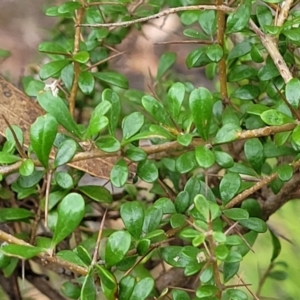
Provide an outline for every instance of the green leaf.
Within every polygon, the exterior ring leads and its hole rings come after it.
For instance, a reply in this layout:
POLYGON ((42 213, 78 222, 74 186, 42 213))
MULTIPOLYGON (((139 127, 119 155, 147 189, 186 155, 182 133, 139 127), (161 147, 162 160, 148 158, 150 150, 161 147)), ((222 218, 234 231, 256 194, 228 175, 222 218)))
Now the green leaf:
POLYGON ((207 10, 202 12, 201 13, 198 20, 200 25, 205 33, 211 37, 213 37, 216 31, 216 15, 215 11, 211 10, 207 10))
POLYGON ((122 220, 125 226, 128 231, 134 238, 139 239, 142 233, 142 231, 144 220, 144 210, 140 202, 136 201, 131 201, 133 202, 127 202, 122 205, 121 208, 120 212, 122 220))
POLYGON ((277 168, 277 171, 279 179, 285 182, 289 181, 292 178, 294 171, 292 166, 287 164, 283 164, 277 168))
POLYGON ((256 86, 251 84, 247 84, 242 86, 237 89, 232 93, 231 97, 237 98, 243 100, 252 100, 256 98, 260 95, 260 91, 259 87, 256 86))
POLYGON ((199 298, 205 298, 213 296, 218 293, 218 288, 216 286, 212 285, 204 285, 200 287, 196 290, 196 296, 199 298))
POLYGON ((272 59, 268 58, 265 65, 259 70, 257 74, 260 80, 263 81, 267 81, 272 79, 276 77, 280 74, 277 68, 272 59))
POLYGON ((240 225, 254 231, 259 233, 263 233, 267 231, 267 227, 266 223, 262 220, 258 218, 252 217, 246 220, 243 220, 239 221, 240 225))
POLYGON ((100 186, 92 185, 84 185, 86 186, 81 186, 77 187, 77 190, 81 192, 90 198, 98 202, 105 203, 110 203, 113 201, 111 193, 104 187, 100 186))
POLYGON ((79 286, 68 281, 67 281, 63 283, 61 287, 61 291, 63 294, 65 296, 72 299, 77 299, 81 296, 80 295, 81 290, 79 286))
POLYGON ((217 133, 215 137, 215 141, 214 141, 216 144, 229 142, 237 139, 241 131, 242 131, 240 127, 235 124, 229 123, 230 124, 226 124, 223 126, 221 128, 217 133))
POLYGON ((256 199, 252 199, 250 198, 245 200, 244 200, 241 207, 242 208, 248 211, 250 217, 256 217, 261 218, 262 214, 262 210, 260 205, 256 199))
POLYGON ((202 195, 200 194, 201 195, 197 195, 194 199, 194 203, 196 208, 203 218, 207 221, 209 221, 210 216, 210 212, 208 200, 202 195))
POLYGON ((65 2, 58 7, 58 12, 61 14, 68 13, 72 13, 77 9, 81 7, 81 4, 78 2, 74 2, 68 1, 70 2, 65 2))
POLYGON ((88 52, 86 51, 81 51, 73 55, 73 60, 80 63, 84 64, 87 63, 90 57, 88 52))
POLYGON ((263 55, 259 49, 255 44, 253 44, 251 50, 250 54, 253 61, 257 63, 261 63, 264 62, 264 58, 263 55))
POLYGON ((183 83, 179 82, 177 82, 172 85, 168 91, 167 99, 168 109, 171 116, 177 123, 178 121, 181 108, 185 95, 185 87, 183 83))
POLYGON ((119 299, 122 300, 129 300, 135 285, 135 280, 133 276, 129 275, 128 275, 124 277, 123 276, 119 283, 119 299))
POLYGON ((43 65, 42 66, 39 73, 41 79, 44 80, 48 79, 48 78, 52 77, 58 73, 65 67, 69 64, 70 64, 70 61, 65 59, 63 60, 59 60, 53 61, 43 65))
POLYGON ((245 155, 247 159, 256 172, 259 173, 261 172, 261 169, 264 162, 264 151, 263 146, 261 142, 258 138, 254 138, 246 141, 244 148, 245 155))
POLYGON ((250 40, 245 40, 240 43, 237 43, 230 51, 227 58, 229 60, 238 58, 243 56, 247 54, 251 51, 251 43, 248 41, 250 40))
POLYGON ((0 252, 8 256, 15 257, 21 259, 29 259, 39 254, 44 251, 44 249, 37 247, 30 246, 24 245, 11 244, 7 245, 0 247, 0 252))
POLYGON ((143 149, 136 147, 130 144, 126 145, 125 156, 131 160, 136 162, 144 160, 147 158, 147 155, 143 149))
POLYGON ((93 76, 97 78, 101 81, 105 83, 113 85, 124 89, 128 89, 128 82, 127 77, 117 72, 96 72, 98 73, 93 73, 93 76))
POLYGON ((84 277, 84 280, 82 286, 80 297, 81 300, 96 300, 97 296, 97 292, 94 280, 94 275, 92 270, 91 268, 87 276, 84 277))
POLYGON ((175 300, 190 300, 190 298, 187 292, 183 291, 184 290, 179 290, 173 289, 172 292, 172 299, 175 300))
POLYGON ((115 152, 119 150, 121 146, 120 143, 115 137, 111 136, 103 136, 98 139, 95 144, 99 149, 105 152, 112 153, 110 152, 115 152))
POLYGON ((61 98, 53 96, 51 92, 49 90, 48 92, 44 92, 40 94, 39 93, 37 97, 39 103, 44 110, 50 114, 55 117, 56 121, 76 137, 80 138, 83 136, 82 135, 77 126, 77 125, 72 117, 69 112, 69 111, 61 98))
POLYGON ((26 159, 24 160, 23 160, 21 165, 19 169, 20 174, 23 176, 28 176, 32 174, 35 168, 34 163, 31 159, 26 159))
POLYGON ((177 57, 176 53, 170 52, 166 52, 160 57, 158 65, 157 77, 157 80, 160 80, 166 72, 166 71, 172 67, 172 66, 176 61, 176 57, 177 57))
POLYGON ((139 131, 142 127, 144 123, 144 116, 139 112, 134 112, 124 118, 122 122, 123 138, 124 140, 128 139, 134 135, 139 132, 139 131))
POLYGON ((241 290, 237 289, 228 289, 225 291, 224 300, 231 299, 243 300, 247 300, 248 298, 247 294, 241 290))
POLYGON ((73 179, 68 173, 62 172, 57 172, 54 174, 54 178, 58 186, 59 185, 61 188, 66 189, 70 189, 74 186, 73 179))
POLYGON ((54 232, 52 242, 52 249, 61 241, 74 231, 80 223, 85 213, 85 204, 84 200, 80 194, 74 193, 70 193, 62 200, 58 208, 58 212, 57 221, 54 232))
POLYGON ((217 164, 224 168, 229 168, 233 166, 234 165, 234 161, 232 157, 227 153, 222 151, 214 151, 215 159, 217 164))
POLYGON ((63 250, 56 253, 56 256, 62 259, 80 266, 86 267, 87 266, 82 260, 76 252, 69 250, 63 250))
POLYGON ((195 150, 195 157, 200 167, 205 168, 210 168, 215 162, 215 157, 213 152, 205 146, 198 146, 195 150))
POLYGON ((294 123, 294 120, 286 115, 274 109, 270 109, 270 110, 265 111, 261 114, 261 118, 267 125, 276 126, 277 126, 289 123, 294 123))
POLYGON ((84 71, 79 74, 79 76, 78 83, 79 87, 84 94, 89 95, 93 92, 94 88, 95 82, 93 75, 88 71, 84 71))
POLYGON ((273 21, 273 16, 272 12, 268 6, 264 5, 257 5, 256 8, 256 14, 258 21, 258 22, 260 26, 263 30, 264 31, 266 30, 264 26, 271 25, 273 21))
POLYGON ((230 209, 226 209, 222 211, 226 217, 230 218, 231 219, 236 221, 241 220, 247 219, 249 218, 249 214, 247 210, 240 208, 232 208, 230 209))
POLYGON ((93 113, 90 120, 86 133, 86 138, 88 139, 92 137, 92 136, 100 133, 100 131, 104 129, 109 123, 109 121, 107 117, 99 113, 93 113))
POLYGON ((54 162, 55 167, 63 165, 69 162, 74 156, 77 150, 77 143, 73 140, 71 139, 67 139, 59 145, 54 162))
POLYGON ((34 79, 30 76, 27 77, 23 77, 22 80, 23 87, 26 94, 31 97, 37 97, 37 94, 42 90, 45 88, 45 83, 42 82, 34 79))
POLYGON ((180 174, 186 173, 194 169, 198 164, 195 157, 195 152, 193 151, 184 153, 181 155, 176 159, 176 169, 180 174))
POLYGON ((257 75, 257 70, 254 68, 250 66, 246 65, 235 65, 230 71, 229 75, 228 76, 228 81, 231 82, 235 82, 254 77, 257 75))
POLYGON ((300 80, 297 78, 293 78, 286 84, 285 93, 287 101, 291 104, 291 106, 297 109, 298 109, 300 100, 299 89, 300 91, 300 80))
POLYGON ((27 176, 19 176, 18 180, 17 181, 18 185, 23 188, 29 188, 34 186, 43 178, 44 174, 44 172, 39 170, 34 170, 34 171, 31 175, 27 176))
POLYGON ((59 44, 58 44, 54 42, 41 42, 38 47, 38 51, 47 53, 58 54, 68 54, 67 50, 59 44))
POLYGON ((228 172, 222 179, 220 185, 220 192, 223 204, 227 204, 236 194, 238 192, 241 185, 241 179, 239 175, 240 174, 228 172))
POLYGON ((192 113, 193 120, 196 126, 197 130, 199 134, 204 140, 208 140, 209 136, 210 125, 212 117, 213 104, 213 100, 212 95, 208 89, 204 88, 199 88, 192 91, 190 95, 189 101, 189 105, 192 113))
POLYGON ((177 196, 174 203, 175 207, 177 213, 183 213, 189 208, 190 204, 189 193, 186 191, 181 191, 177 196))
POLYGON ((118 94, 110 89, 105 89, 102 94, 102 101, 109 101, 111 104, 111 108, 109 116, 108 114, 109 120, 109 131, 111 135, 114 135, 118 124, 121 111, 121 105, 120 100, 118 94))
POLYGON ((238 272, 240 264, 239 262, 224 262, 223 269, 224 284, 225 283, 227 282, 238 272))
POLYGON ((192 141, 193 137, 193 135, 191 134, 181 134, 177 135, 177 142, 182 145, 186 147, 189 146, 192 141))
POLYGON ((229 252, 229 251, 226 245, 217 245, 215 249, 215 255, 219 260, 224 261, 226 258, 229 252))
POLYGON ((162 210, 156 207, 152 206, 153 207, 149 207, 145 212, 145 214, 143 226, 143 232, 146 234, 153 231, 158 228, 158 225, 159 227, 163 215, 162 210))
POLYGON ((153 207, 157 208, 161 210, 163 214, 170 214, 175 213, 175 207, 172 201, 168 198, 162 197, 164 198, 160 198, 154 203, 153 207))
POLYGON ((229 14, 228 19, 227 17, 226 32, 227 34, 241 31, 245 28, 249 21, 251 13, 251 2, 250 0, 246 0, 239 6, 237 10, 229 14))
POLYGON ((146 95, 142 97, 142 104, 146 111, 156 120, 160 123, 173 127, 173 125, 168 114, 167 113, 163 105, 153 97, 149 95, 146 95))
POLYGON ((110 235, 107 241, 105 249, 105 262, 108 268, 113 266, 115 265, 122 260, 125 256, 130 247, 131 241, 131 237, 129 233, 124 231, 117 231, 110 235))
POLYGON ((147 160, 141 161, 138 163, 137 172, 138 175, 143 181, 151 183, 157 180, 158 176, 158 170, 154 162, 151 160, 145 159, 147 160))
POLYGON ((213 62, 219 62, 223 56, 223 48, 218 44, 213 44, 215 45, 211 45, 206 48, 206 54, 209 59, 213 62))
POLYGON ((273 231, 269 229, 270 234, 271 234, 273 250, 272 253, 271 262, 274 262, 279 255, 281 251, 281 243, 279 239, 274 233, 273 231))
POLYGON ((33 149, 39 161, 42 163, 45 168, 48 168, 48 163, 50 152, 56 136, 58 128, 58 124, 56 120, 52 115, 46 114, 46 115, 38 117, 36 121, 31 125, 30 130, 30 142, 33 149))
POLYGON ((33 213, 26 209, 22 208, 1 208, 0 213, 0 223, 3 223, 11 221, 25 220, 34 216, 33 213))
POLYGON ((110 271, 99 265, 97 265, 97 270, 100 278, 101 284, 101 288, 107 300, 115 300, 118 288, 117 281, 115 277, 110 271))
MULTIPOLYGON (((293 142, 295 142, 299 147, 300 145, 300 127, 299 125, 295 127, 292 133, 292 137, 291 135, 293 142)), ((1 157, 1 152, 0 151, 0 156, 1 157)), ((0 158, 0 163, 1 161, 1 159, 2 158, 0 158)))
POLYGON ((7 50, 3 49, 0 49, 0 58, 6 58, 10 56, 11 54, 11 52, 7 50))
POLYGON ((21 158, 15 155, 8 153, 4 152, 0 152, 0 164, 9 164, 14 163, 21 160, 21 158))
POLYGON ((186 216, 182 214, 173 214, 170 219, 170 224, 172 228, 178 228, 184 226, 186 223, 186 216))
POLYGON ((125 160, 121 158, 122 159, 119 159, 113 167, 110 173, 110 179, 112 184, 116 187, 120 187, 124 186, 127 181, 129 172, 127 164, 125 160))
POLYGON ((148 277, 141 279, 135 286, 131 295, 130 300, 143 300, 147 299, 154 287, 154 281, 151 277, 148 277))
POLYGON ((207 55, 206 52, 206 50, 208 46, 201 46, 201 47, 196 49, 189 53, 186 59, 186 64, 189 69, 192 68, 199 67, 209 64, 207 63, 211 63, 211 61, 207 55))

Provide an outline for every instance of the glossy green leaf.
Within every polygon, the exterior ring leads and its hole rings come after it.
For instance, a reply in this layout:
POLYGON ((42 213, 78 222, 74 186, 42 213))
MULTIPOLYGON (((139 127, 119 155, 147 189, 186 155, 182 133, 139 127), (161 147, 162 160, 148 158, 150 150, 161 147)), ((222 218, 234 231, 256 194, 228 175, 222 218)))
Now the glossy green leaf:
POLYGON ((231 219, 236 221, 241 220, 247 219, 249 218, 249 214, 247 210, 240 208, 232 208, 230 209, 226 209, 222 211, 226 217, 230 218, 231 219))
POLYGON ((228 172, 222 179, 220 185, 220 192, 222 200, 223 203, 226 204, 234 197, 239 190, 239 189, 241 185, 241 179, 239 175, 240 174, 228 172))
POLYGON ((131 160, 136 162, 144 160, 147 158, 147 155, 143 149, 136 147, 130 144, 129 143, 125 151, 125 156, 131 160))
POLYGON ((203 217, 206 221, 209 221, 210 216, 210 212, 208 200, 202 195, 200 195, 202 194, 198 195, 194 198, 194 202, 195 206, 198 211, 203 217))
POLYGON ((236 275, 239 269, 240 263, 238 262, 224 262, 223 269, 223 273, 224 281, 225 283, 229 281, 234 275, 236 275))
POLYGON ((239 6, 237 10, 229 14, 228 19, 227 17, 226 32, 227 34, 235 32, 239 32, 243 30, 245 28, 249 21, 251 13, 251 1, 247 0, 246 0, 239 6))
POLYGON ((144 210, 141 204, 137 201, 133 201, 131 202, 127 202, 122 205, 121 208, 120 212, 122 220, 125 226, 128 231, 133 237, 137 239, 140 238, 142 231, 144 220, 144 210))
POLYGON ((235 82, 255 77, 257 74, 257 70, 254 68, 250 66, 246 65, 235 65, 230 71, 229 75, 228 76, 228 81, 231 82, 235 82))
POLYGON ((18 185, 22 188, 29 188, 34 186, 43 178, 44 174, 44 172, 39 170, 34 170, 34 171, 31 175, 27 176, 19 176, 18 180, 17 181, 18 185))
POLYGON ((227 289, 225 292, 224 296, 224 300, 238 299, 239 300, 248 300, 248 298, 247 294, 243 291, 239 289, 227 289))
POLYGON ((134 112, 124 118, 122 122, 123 138, 123 139, 127 139, 131 137, 136 134, 140 130, 144 123, 144 116, 139 112, 134 112))
POLYGON ((145 211, 143 227, 143 232, 147 234, 148 233, 153 231, 158 228, 162 219, 163 213, 161 209, 153 206, 146 209, 148 210, 145 211))
POLYGON ((129 173, 128 167, 126 161, 123 159, 119 159, 113 167, 110 173, 110 179, 112 183, 115 187, 122 187, 127 181, 129 173))
POLYGON ((230 263, 240 262, 242 259, 242 255, 238 252, 231 249, 227 256, 225 260, 225 262, 230 263))
POLYGON ((207 55, 206 52, 207 46, 201 46, 201 47, 196 49, 189 53, 189 54, 186 59, 186 64, 189 69, 192 68, 199 67, 209 64, 207 63, 211 63, 211 61, 207 55))
POLYGON ((55 117, 56 121, 76 137, 80 138, 83 136, 82 135, 77 126, 77 125, 74 120, 70 114, 68 109, 61 98, 53 96, 51 92, 49 90, 48 92, 44 92, 40 94, 38 94, 38 101, 41 106, 44 110, 50 114, 55 117))
MULTIPOLYGON (((300 145, 300 127, 299 125, 295 127, 292 133, 292 137, 291 135, 293 142, 295 142, 299 147, 300 145)), ((0 158, 1 156, 1 151, 0 153, 0 158)))
POLYGON ((88 52, 86 51, 81 51, 79 52, 74 54, 73 56, 73 60, 80 63, 84 64, 87 63, 90 57, 88 52))
POLYGON ((30 76, 26 77, 23 77, 22 81, 25 93, 29 96, 32 97, 36 97, 39 92, 45 88, 45 83, 39 80, 36 80, 34 79, 30 76))
POLYGON ((142 279, 138 282, 136 284, 131 295, 130 300, 143 300, 147 299, 154 287, 154 281, 151 277, 147 277, 142 279))
POLYGON ((172 292, 172 299, 175 300, 190 300, 190 298, 187 292, 186 291, 173 289, 172 292))
POLYGON ((58 128, 58 124, 56 120, 52 115, 46 114, 46 115, 38 117, 36 121, 31 125, 30 130, 30 140, 31 146, 39 160, 45 168, 48 168, 48 163, 49 157, 57 132, 58 128))
POLYGON ((252 199, 250 198, 245 200, 244 200, 241 207, 242 208, 248 211, 250 217, 256 217, 261 218, 262 214, 262 210, 260 205, 256 199, 252 199))
POLYGON ((73 263, 79 266, 85 267, 88 265, 86 265, 75 251, 67 250, 63 250, 56 253, 56 255, 57 257, 69 262, 73 263))
POLYGON ((257 63, 261 63, 264 62, 264 58, 262 53, 259 49, 255 44, 253 44, 251 50, 250 54, 253 61, 257 63))
POLYGON ((72 299, 77 299, 81 296, 80 295, 81 290, 79 286, 71 282, 67 281, 63 283, 61 287, 61 291, 63 294, 65 296, 72 299))
POLYGON ((53 42, 41 42, 38 47, 38 51, 47 53, 58 54, 68 54, 66 49, 64 47, 57 43, 53 42))
POLYGON ((0 164, 9 164, 14 163, 21 160, 22 159, 18 156, 8 153, 4 152, 0 152, 0 164))
POLYGON ((98 202, 106 203, 110 203, 113 201, 111 193, 104 187, 95 185, 84 185, 86 186, 81 186, 77 187, 77 190, 81 192, 90 198, 98 202))
POLYGON ((261 118, 267 125, 276 126, 277 126, 289 123, 293 123, 294 121, 293 119, 275 109, 272 109, 265 111, 261 114, 261 118))
POLYGON ((125 89, 127 89, 129 85, 128 86, 128 81, 126 77, 123 75, 117 72, 96 72, 98 73, 93 73, 93 76, 105 83, 109 84, 125 89))
POLYGON ((110 271, 99 265, 97 265, 97 270, 100 278, 101 284, 101 288, 107 300, 115 300, 118 288, 117 281, 115 277, 110 271))
POLYGON ((8 244, 8 245, 1 247, 0 248, 0 252, 8 256, 15 257, 21 259, 29 259, 39 254, 44 251, 44 249, 37 247, 30 246, 26 245, 8 244))
POLYGON ((260 95, 260 91, 259 87, 249 84, 247 84, 240 87, 233 92, 231 96, 242 100, 251 100, 256 98, 260 95))
POLYGON ((153 206, 154 207, 161 210, 163 214, 170 214, 175 213, 175 207, 172 201, 168 198, 163 197, 161 198, 160 198, 156 201, 155 202, 153 206))
POLYGON ((56 172, 54 175, 54 179, 59 186, 64 189, 69 189, 73 187, 74 183, 73 184, 73 179, 68 173, 64 172, 56 172))
POLYGON ((264 31, 265 31, 265 26, 270 25, 272 24, 273 20, 273 16, 272 12, 268 6, 264 5, 257 5, 256 8, 256 14, 259 24, 264 31))
POLYGON ((290 180, 292 178, 294 171, 292 166, 287 164, 283 164, 277 168, 277 171, 279 179, 285 182, 290 180))
POLYGON ((193 91, 190 95, 189 101, 189 105, 192 113, 193 120, 196 126, 197 130, 199 134, 204 140, 208 140, 211 120, 212 116, 213 105, 213 101, 212 94, 205 88, 198 88, 193 91))
POLYGON ((287 101, 289 102, 291 106, 297 109, 298 109, 300 100, 299 89, 300 91, 300 80, 297 78, 293 78, 286 84, 285 93, 287 101))
POLYGON ((31 159, 26 159, 24 160, 23 160, 21 165, 19 169, 20 174, 23 176, 28 176, 32 174, 35 168, 34 163, 31 159))
POLYGON ((145 159, 147 160, 141 161, 138 163, 137 172, 138 175, 143 181, 151 183, 157 180, 158 176, 158 170, 154 162, 151 160, 145 159))
POLYGON ((224 143, 236 140, 238 137, 240 132, 242 131, 240 127, 234 124, 229 124, 231 123, 227 124, 226 124, 223 126, 221 128, 217 133, 215 137, 215 142, 216 144, 220 143, 224 143))
POLYGON ((22 208, 1 208, 0 213, 0 223, 3 223, 11 221, 25 220, 34 216, 33 213, 26 209, 22 208))
POLYGON ((244 148, 245 155, 247 159, 256 172, 260 173, 261 171, 262 166, 264 162, 264 157, 263 146, 261 142, 258 138, 254 138, 246 141, 244 148))
POLYGON ((186 191, 182 191, 176 196, 174 204, 175 206, 176 212, 181 213, 183 213, 189 208, 190 204, 189 193, 186 191))
POLYGON ((195 152, 193 151, 191 152, 187 152, 179 156, 176 161, 176 170, 181 173, 181 174, 186 173, 194 169, 198 165, 197 161, 195 157, 195 152))
POLYGON ((243 220, 239 221, 240 225, 254 231, 259 233, 263 233, 267 231, 267 227, 266 223, 262 220, 258 218, 252 217, 246 220, 243 220))
POLYGON ((135 280, 133 276, 129 275, 128 275, 124 277, 123 276, 119 283, 119 299, 122 300, 129 300, 135 285, 135 280))
POLYGON ((68 2, 65 2, 58 7, 58 12, 62 14, 67 13, 71 13, 75 11, 77 9, 81 7, 81 4, 78 2, 66 1, 68 2))
POLYGON ((177 56, 176 53, 172 52, 166 52, 160 57, 158 65, 157 77, 156 75, 157 80, 160 80, 167 71, 168 70, 171 68, 176 61, 177 56))
POLYGON ((84 94, 89 95, 93 92, 94 88, 95 82, 93 75, 88 71, 84 71, 79 74, 79 76, 78 83, 79 87, 84 94))
POLYGON ((209 59, 213 62, 219 62, 223 56, 223 48, 218 44, 213 44, 215 45, 211 45, 206 48, 206 54, 209 59))
POLYGON ((65 59, 63 60, 59 60, 53 61, 43 65, 42 66, 39 73, 41 79, 44 80, 48 79, 48 78, 52 77, 57 74, 65 67, 69 64, 70 64, 70 61, 65 59))
POLYGON ((233 166, 234 165, 234 161, 232 157, 227 153, 222 151, 214 151, 215 159, 217 164, 224 168, 229 168, 233 166))
POLYGON ((266 64, 259 70, 257 74, 259 79, 262 81, 267 81, 272 79, 278 76, 279 74, 279 72, 276 66, 273 61, 274 60, 268 59, 267 58, 266 64))
POLYGON ((237 43, 230 51, 227 58, 229 60, 238 58, 243 56, 247 54, 251 51, 251 43, 248 41, 250 40, 245 40, 240 43, 237 43))
POLYGON ((217 245, 215 249, 215 255, 219 260, 224 261, 226 258, 229 252, 229 251, 226 245, 224 245, 220 244, 222 245, 217 245))
POLYGON ((271 262, 274 262, 281 252, 281 243, 279 239, 272 230, 269 229, 270 234, 271 234, 273 250, 272 253, 271 262))
POLYGON ((139 241, 137 247, 137 253, 141 256, 142 256, 146 255, 148 251, 151 244, 151 241, 148 239, 143 239, 139 241))
POLYGON ((84 200, 80 194, 74 193, 70 193, 62 200, 58 208, 58 212, 57 221, 54 232, 52 242, 52 247, 54 247, 61 241, 74 231, 80 223, 84 215, 85 211, 85 204, 84 200))
POLYGON ((215 11, 211 10, 206 10, 202 12, 201 13, 198 20, 200 25, 205 33, 211 37, 213 37, 216 31, 216 15, 215 11))
POLYGON ((198 146, 195 150, 195 157, 200 167, 205 168, 210 168, 215 162, 215 156, 213 152, 205 146, 198 146))
POLYGON ((95 143, 98 148, 103 151, 106 152, 110 153, 111 152, 115 152, 119 150, 121 146, 120 143, 115 137, 111 136, 102 136, 104 137, 100 137, 95 143))
POLYGON ((177 82, 172 85, 168 91, 167 99, 168 109, 171 116, 176 122, 178 122, 179 114, 181 110, 181 108, 185 95, 185 87, 183 83, 179 82, 177 82))
POLYGON ((177 142, 182 145, 185 146, 189 146, 192 141, 193 137, 193 135, 191 134, 181 134, 177 136, 177 142))
POLYGON ((97 292, 96 287, 94 280, 94 275, 92 269, 91 269, 88 274, 88 275, 85 276, 84 279, 82 286, 80 297, 81 300, 96 300, 97 296, 97 292))
POLYGON ((204 285, 200 287, 196 290, 196 296, 199 298, 205 298, 213 296, 217 294, 218 290, 218 288, 216 286, 212 285, 204 285))
POLYGON ((55 166, 60 166, 65 164, 69 162, 74 156, 77 150, 77 144, 74 140, 70 139, 67 139, 59 145, 54 162, 55 166))
POLYGON ((111 135, 114 135, 117 127, 118 126, 119 118, 121 111, 121 105, 120 100, 118 94, 110 89, 105 89, 102 94, 102 101, 109 101, 111 104, 111 109, 109 115, 108 113, 109 123, 109 131, 111 135))
POLYGON ((130 247, 131 241, 131 237, 129 233, 124 231, 117 231, 110 235, 107 241, 105 249, 105 262, 107 266, 107 267, 111 267, 115 265, 122 260, 125 256, 130 247))
POLYGON ((91 265, 92 261, 91 255, 89 253, 82 245, 80 245, 76 247, 76 251, 79 257, 84 263, 84 264, 88 266, 91 265))

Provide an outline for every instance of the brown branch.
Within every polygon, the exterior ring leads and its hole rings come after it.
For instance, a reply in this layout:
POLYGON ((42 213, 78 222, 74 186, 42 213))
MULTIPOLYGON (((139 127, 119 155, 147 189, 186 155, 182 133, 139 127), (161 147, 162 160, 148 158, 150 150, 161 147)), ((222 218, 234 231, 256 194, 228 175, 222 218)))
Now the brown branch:
POLYGON ((139 23, 147 22, 147 21, 163 17, 168 15, 177 13, 178 12, 196 10, 221 10, 225 12, 231 12, 235 10, 225 5, 218 6, 214 5, 193 5, 195 6, 190 6, 171 8, 156 14, 134 20, 129 21, 112 23, 100 24, 80 24, 75 26, 88 27, 119 27, 128 26, 139 23))
POLYGON ((278 16, 277 21, 275 25, 281 27, 287 18, 289 14, 289 12, 293 4, 294 0, 286 0, 282 2, 282 4, 280 12, 278 16))

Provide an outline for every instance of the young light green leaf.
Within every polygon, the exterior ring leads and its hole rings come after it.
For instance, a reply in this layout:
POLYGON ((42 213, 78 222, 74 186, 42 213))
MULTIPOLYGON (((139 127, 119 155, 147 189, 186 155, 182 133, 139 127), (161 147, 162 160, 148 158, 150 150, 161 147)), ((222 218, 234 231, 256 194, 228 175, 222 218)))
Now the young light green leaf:
POLYGON ((87 63, 90 57, 88 52, 86 51, 81 51, 79 52, 74 54, 73 56, 73 60, 80 63, 84 64, 87 63))
POLYGON ((117 231, 110 235, 107 241, 105 249, 105 259, 106 265, 108 268, 113 266, 115 265, 122 260, 125 256, 130 247, 131 239, 131 237, 129 233, 125 231, 117 231))
POLYGON ((297 78, 293 78, 286 84, 285 93, 287 101, 291 104, 290 105, 296 109, 298 109, 300 101, 300 96, 299 92, 300 88, 300 80, 297 78))
POLYGON ((84 71, 79 74, 79 76, 78 83, 79 87, 84 94, 89 95, 93 92, 94 88, 95 82, 93 75, 88 71, 84 71))
POLYGON ((134 112, 124 118, 122 122, 123 138, 124 140, 128 139, 134 135, 140 130, 144 123, 144 116, 139 112, 134 112))
POLYGON ((8 153, 4 152, 0 152, 0 164, 9 164, 14 163, 21 160, 22 159, 18 156, 8 153))
POLYGON ((172 67, 176 60, 176 53, 170 52, 165 52, 160 58, 159 60, 157 76, 157 80, 160 80, 164 74, 165 74, 168 69, 172 67))
POLYGON ((113 167, 110 173, 110 179, 112 184, 116 187, 122 187, 127 181, 129 172, 127 164, 125 160, 121 158, 121 159, 117 161, 115 165, 113 167))
POLYGON ((289 123, 294 123, 294 120, 288 116, 274 109, 270 109, 270 110, 265 111, 261 114, 261 118, 267 125, 276 126, 277 126, 289 123))
POLYGON ((122 220, 125 226, 128 231, 134 238, 139 239, 142 232, 142 229, 144 221, 144 210, 140 202, 136 201, 131 201, 133 202, 127 202, 122 205, 121 208, 120 212, 122 220))
POLYGON ((51 114, 46 114, 46 115, 38 117, 36 121, 31 125, 30 130, 30 142, 33 149, 37 157, 42 164, 47 170, 48 164, 49 157, 52 147, 54 141, 57 133, 58 128, 58 124, 55 118, 51 114))
POLYGON ((21 259, 29 259, 39 254, 44 251, 44 249, 37 247, 30 246, 24 245, 10 244, 0 248, 0 252, 8 256, 15 257, 21 259))
POLYGON ((82 135, 77 125, 72 117, 69 112, 69 111, 61 98, 53 96, 51 92, 49 91, 38 94, 37 98, 39 103, 44 110, 50 114, 55 117, 56 121, 76 137, 80 138, 83 136, 82 135))
POLYGON ((28 176, 32 174, 35 168, 34 162, 30 159, 24 159, 19 169, 20 174, 23 176, 28 176))
POLYGON ((1 208, 0 213, 0 223, 5 223, 5 222, 21 220, 25 220, 33 217, 33 213, 23 208, 1 208))
POLYGON ((204 140, 208 140, 209 136, 209 131, 211 122, 213 106, 213 101, 212 94, 205 88, 199 88, 192 91, 190 95, 189 101, 189 105, 192 113, 193 120, 196 126, 197 130, 199 134, 204 140))
POLYGON ((70 193, 62 200, 58 208, 58 212, 57 221, 54 232, 52 242, 52 249, 61 241, 74 231, 80 223, 84 215, 85 211, 85 204, 84 200, 80 194, 74 193, 70 193))

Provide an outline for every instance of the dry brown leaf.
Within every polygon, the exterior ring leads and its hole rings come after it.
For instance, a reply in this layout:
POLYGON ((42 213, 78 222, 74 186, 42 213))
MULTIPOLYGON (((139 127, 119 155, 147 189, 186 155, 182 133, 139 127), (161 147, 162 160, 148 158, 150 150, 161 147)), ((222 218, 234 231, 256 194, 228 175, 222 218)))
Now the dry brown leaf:
MULTIPOLYGON (((31 124, 40 116, 44 114, 43 109, 36 103, 15 87, 0 76, 0 114, 4 114, 10 125, 16 125, 21 128, 24 134, 24 146, 28 148, 29 142, 29 132, 31 124)), ((67 164, 73 167, 96 177, 109 179, 110 171, 116 159, 111 157, 104 158, 94 158, 71 163, 67 164)), ((7 126, 4 119, 0 117, 0 135, 5 136, 5 130, 7 126)), ((53 152, 49 157, 54 158, 53 152)))

